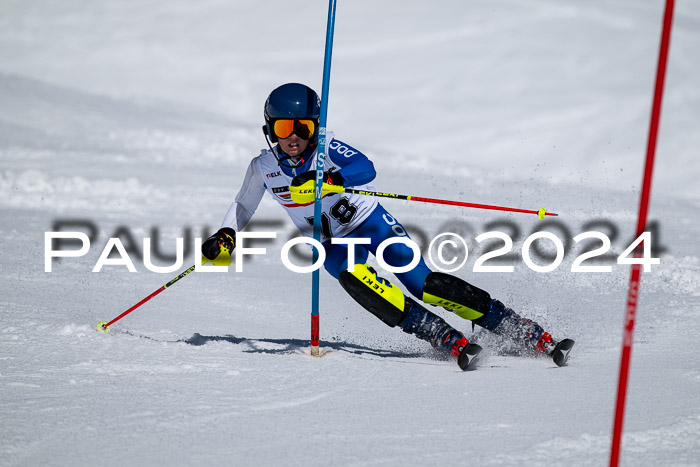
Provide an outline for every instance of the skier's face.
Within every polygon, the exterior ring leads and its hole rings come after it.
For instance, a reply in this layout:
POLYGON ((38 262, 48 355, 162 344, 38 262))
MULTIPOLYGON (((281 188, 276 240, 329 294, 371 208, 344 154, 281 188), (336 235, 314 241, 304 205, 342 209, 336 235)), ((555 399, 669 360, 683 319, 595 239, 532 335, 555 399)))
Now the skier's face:
POLYGON ((279 144, 284 153, 294 158, 299 156, 304 153, 310 141, 301 138, 294 133, 287 138, 283 139, 278 139, 279 144))

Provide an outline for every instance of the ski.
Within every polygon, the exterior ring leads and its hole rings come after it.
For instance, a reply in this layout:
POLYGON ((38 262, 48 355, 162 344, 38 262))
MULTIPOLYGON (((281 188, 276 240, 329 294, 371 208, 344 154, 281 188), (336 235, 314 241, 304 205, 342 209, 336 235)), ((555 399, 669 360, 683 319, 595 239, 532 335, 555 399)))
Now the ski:
POLYGON ((555 364, 560 367, 564 366, 575 343, 575 341, 571 339, 564 339, 558 343, 550 354, 553 359, 555 364))
POLYGON ((460 368, 464 371, 474 370, 476 367, 479 353, 484 349, 477 344, 470 343, 462 349, 458 358, 458 364, 460 368))

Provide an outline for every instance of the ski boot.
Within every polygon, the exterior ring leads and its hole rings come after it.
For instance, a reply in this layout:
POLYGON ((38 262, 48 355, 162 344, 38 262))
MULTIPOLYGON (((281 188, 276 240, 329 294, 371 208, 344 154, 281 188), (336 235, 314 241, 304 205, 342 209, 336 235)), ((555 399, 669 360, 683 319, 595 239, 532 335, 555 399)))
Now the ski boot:
POLYGON ((477 344, 472 343, 459 331, 455 329, 440 317, 429 311, 410 298, 406 298, 408 309, 404 318, 399 325, 404 331, 430 343, 433 347, 440 351, 449 352, 450 356, 456 358, 459 366, 463 371, 473 370, 477 367, 479 353, 484 349, 477 344))
POLYGON ((566 339, 558 343, 552 340, 551 336, 538 324, 531 320, 523 318, 499 301, 491 298, 489 293, 457 277, 438 272, 431 272, 427 277, 423 287, 422 301, 435 306, 441 306, 446 309, 452 311, 459 316, 512 341, 525 354, 534 354, 543 353, 551 356, 558 366, 564 365, 574 344, 572 340, 566 339))
POLYGON ((564 339, 559 342, 554 341, 549 333, 544 332, 537 342, 536 347, 536 352, 539 353, 551 356, 555 364, 560 367, 564 366, 575 343, 572 339, 564 339))
POLYGON ((342 272, 339 277, 340 284, 358 303, 385 323, 391 327, 399 326, 403 331, 430 343, 436 350, 456 358, 461 370, 470 370, 475 368, 478 354, 483 350, 479 345, 471 343, 462 333, 455 329, 440 317, 427 310, 411 298, 404 295, 400 289, 385 279, 377 276, 376 271, 368 265, 355 265, 353 273, 348 270, 342 272))
POLYGON ((523 318, 499 301, 492 299, 489 312, 483 317, 473 321, 477 324, 495 333, 509 338, 523 347, 525 353, 543 354, 549 355, 557 366, 563 366, 568 359, 571 350, 575 342, 569 338, 558 342, 536 322, 529 319, 523 318))
POLYGON ((477 344, 471 343, 463 336, 453 347, 451 354, 457 357, 458 361, 458 366, 464 371, 472 370, 476 368, 479 353, 484 349, 477 344))

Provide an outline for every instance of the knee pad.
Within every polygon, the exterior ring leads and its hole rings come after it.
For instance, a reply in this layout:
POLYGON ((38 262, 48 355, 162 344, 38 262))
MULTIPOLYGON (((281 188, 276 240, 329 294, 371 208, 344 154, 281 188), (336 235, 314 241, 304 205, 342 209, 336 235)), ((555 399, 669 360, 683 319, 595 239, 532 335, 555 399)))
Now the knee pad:
POLYGON ((363 265, 355 265, 353 273, 347 270, 340 273, 339 280, 342 287, 361 305, 388 325, 394 327, 404 319, 404 312, 407 308, 406 298, 401 290, 387 280, 377 277, 376 271, 364 263, 363 265))
POLYGON ((478 288, 459 278, 448 274, 437 272, 431 272, 427 277, 423 289, 422 301, 429 304, 440 306, 453 312, 464 319, 475 320, 480 318, 488 314, 490 308, 491 298, 488 292, 478 288))

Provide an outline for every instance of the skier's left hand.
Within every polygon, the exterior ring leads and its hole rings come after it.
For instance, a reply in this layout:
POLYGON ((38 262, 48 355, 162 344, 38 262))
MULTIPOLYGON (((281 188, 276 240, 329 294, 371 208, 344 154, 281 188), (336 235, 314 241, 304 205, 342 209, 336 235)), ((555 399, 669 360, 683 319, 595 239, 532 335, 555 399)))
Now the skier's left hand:
MULTIPOLYGON (((314 192, 316 171, 308 171, 295 177, 290 184, 290 191, 292 200, 298 204, 309 204, 314 202, 315 195, 314 192)), ((344 181, 339 172, 327 171, 323 173, 322 197, 344 192, 344 181)))

